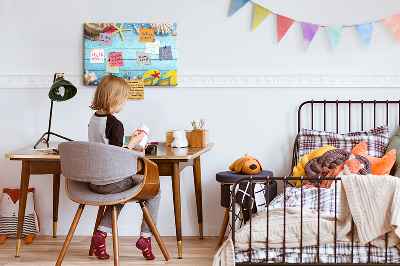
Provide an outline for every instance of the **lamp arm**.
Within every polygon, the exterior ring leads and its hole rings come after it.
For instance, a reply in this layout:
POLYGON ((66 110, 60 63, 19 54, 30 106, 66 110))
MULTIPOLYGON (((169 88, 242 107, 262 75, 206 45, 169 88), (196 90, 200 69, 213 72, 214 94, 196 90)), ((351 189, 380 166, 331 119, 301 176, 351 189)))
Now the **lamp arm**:
MULTIPOLYGON (((51 105, 49 117, 49 120, 48 131, 46 132, 50 133, 51 125, 52 118, 53 104, 53 100, 51 100, 51 105)), ((48 133, 47 139, 47 143, 49 142, 49 138, 50 136, 48 133)))
POLYGON ((40 138, 34 146, 34 149, 36 149, 39 144, 39 143, 44 142, 46 143, 47 147, 49 147, 49 142, 47 141, 46 140, 45 136, 47 135, 47 140, 51 134, 52 135, 53 135, 58 137, 69 141, 73 141, 73 140, 58 134, 51 132, 45 132, 40 138))
MULTIPOLYGON (((51 127, 52 114, 53 106, 53 101, 51 98, 51 105, 49 119, 48 131, 47 131, 49 134, 51 127)), ((53 79, 53 85, 54 83, 55 82, 57 77, 57 73, 55 73, 53 79)), ((49 135, 48 133, 47 138, 47 144, 49 141, 50 133, 49 135)))

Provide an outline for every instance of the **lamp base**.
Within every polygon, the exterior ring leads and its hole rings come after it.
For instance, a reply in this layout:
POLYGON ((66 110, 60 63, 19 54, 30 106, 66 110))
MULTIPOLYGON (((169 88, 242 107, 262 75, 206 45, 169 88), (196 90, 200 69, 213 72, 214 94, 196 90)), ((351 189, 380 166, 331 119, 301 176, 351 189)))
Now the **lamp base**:
POLYGON ((40 138, 34 146, 33 148, 36 149, 39 143, 44 142, 42 143, 46 143, 47 147, 49 147, 49 140, 48 142, 50 135, 54 135, 58 137, 69 141, 73 141, 73 140, 68 138, 52 132, 45 132, 40 138))

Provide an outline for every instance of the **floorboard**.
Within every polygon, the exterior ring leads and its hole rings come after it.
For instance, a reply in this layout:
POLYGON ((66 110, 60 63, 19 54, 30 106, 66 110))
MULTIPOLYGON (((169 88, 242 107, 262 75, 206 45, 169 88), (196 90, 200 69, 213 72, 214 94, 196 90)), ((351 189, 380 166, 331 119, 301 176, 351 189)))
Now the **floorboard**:
MULTIPOLYGON (((138 237, 133 237, 123 236, 119 237, 120 247, 120 265, 177 265, 211 265, 213 258, 219 247, 217 244, 218 237, 205 237, 202 240, 197 237, 183 237, 182 245, 183 249, 183 259, 178 259, 176 239, 174 236, 168 237, 162 237, 171 258, 170 262, 165 261, 163 256, 154 238, 152 238, 152 248, 156 258, 154 261, 148 261, 142 256, 141 251, 135 247, 135 243, 138 237)), ((22 241, 20 252, 20 257, 15 257, 16 238, 7 238, 4 244, 0 244, 0 266, 23 265, 43 266, 54 265, 64 242, 66 236, 59 236, 55 239, 50 236, 36 236, 31 244, 26 244, 22 241)), ((99 260, 95 257, 88 256, 88 252, 90 243, 90 237, 86 236, 74 236, 68 249, 62 265, 113 265, 112 244, 112 237, 108 237, 106 243, 107 251, 110 255, 110 260, 99 260)))

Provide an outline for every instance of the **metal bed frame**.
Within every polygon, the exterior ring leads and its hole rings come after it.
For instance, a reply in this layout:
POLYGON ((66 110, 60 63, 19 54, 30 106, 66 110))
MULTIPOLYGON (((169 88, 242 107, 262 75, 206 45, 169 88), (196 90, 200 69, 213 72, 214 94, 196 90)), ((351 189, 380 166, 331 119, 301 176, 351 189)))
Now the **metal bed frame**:
MULTIPOLYGON (((237 185, 243 182, 250 182, 250 195, 253 195, 252 186, 252 182, 259 182, 268 184, 271 181, 283 181, 284 186, 283 193, 283 198, 286 199, 286 189, 287 185, 294 186, 288 181, 301 179, 301 202, 303 202, 303 181, 310 180, 318 181, 318 218, 317 241, 317 254, 315 263, 300 263, 300 264, 309 265, 321 264, 326 265, 349 265, 353 264, 354 235, 354 221, 352 222, 351 233, 351 263, 336 263, 337 241, 337 182, 341 177, 320 177, 315 178, 309 177, 294 177, 289 176, 260 178, 250 176, 239 180, 234 184, 233 191, 235 191, 237 185), (335 212, 334 263, 327 263, 319 262, 320 230, 320 185, 322 180, 334 180, 335 188, 335 212)), ((375 129, 378 118, 377 113, 383 109, 377 109, 377 106, 383 106, 385 119, 383 123, 389 124, 389 111, 392 106, 397 110, 398 114, 397 119, 400 126, 400 101, 366 101, 362 100, 358 101, 338 101, 329 101, 325 100, 321 101, 310 100, 302 103, 298 109, 298 134, 302 126, 302 109, 306 106, 311 107, 310 116, 311 129, 314 129, 316 118, 314 111, 316 107, 322 109, 322 118, 323 130, 326 131, 327 125, 327 117, 328 107, 333 107, 333 112, 335 113, 336 133, 339 133, 339 127, 341 124, 339 113, 344 109, 346 122, 348 122, 348 133, 355 126, 352 123, 352 111, 355 107, 360 113, 361 131, 364 130, 365 107, 370 108, 369 111, 373 111, 373 126, 375 129)), ((236 265, 276 265, 286 265, 291 263, 285 262, 286 254, 285 240, 286 236, 285 229, 283 235, 283 254, 282 263, 268 263, 268 251, 266 251, 266 258, 264 262, 260 263, 256 263, 252 262, 252 233, 252 222, 250 218, 249 222, 250 233, 249 250, 248 254, 249 262, 236 263, 236 265)), ((301 205, 301 223, 300 228, 301 232, 300 241, 300 261, 302 262, 303 258, 303 248, 302 244, 303 228, 303 205, 301 205)), ((292 167, 297 164, 298 158, 296 159, 298 138, 297 136, 293 148, 292 167)), ((397 264, 387 262, 388 256, 388 235, 386 232, 385 243, 385 264, 397 264)), ((380 264, 371 263, 370 257, 371 253, 371 244, 368 242, 368 259, 366 264, 373 265, 382 265, 380 264)), ((235 223, 232 223, 232 241, 235 248, 235 223)), ((286 228, 286 202, 284 205, 284 228, 286 228)), ((269 209, 267 205, 267 231, 269 227, 269 209)), ((232 204, 233 209, 232 214, 232 221, 234 221, 235 211, 235 204, 232 204)), ((266 244, 266 250, 269 250, 269 240, 267 233, 266 244)), ((269 198, 269 186, 267 186, 267 198, 269 198)), ((235 201, 233 192, 231 202, 235 201)), ((250 217, 253 215, 252 210, 250 210, 250 217)))

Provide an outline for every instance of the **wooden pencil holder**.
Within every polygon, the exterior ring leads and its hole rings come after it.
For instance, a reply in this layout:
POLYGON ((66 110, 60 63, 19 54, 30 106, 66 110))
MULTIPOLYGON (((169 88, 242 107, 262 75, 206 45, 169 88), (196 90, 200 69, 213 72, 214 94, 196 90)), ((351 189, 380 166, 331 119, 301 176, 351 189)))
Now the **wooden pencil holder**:
POLYGON ((192 130, 191 133, 191 147, 204 147, 208 145, 209 143, 209 131, 207 130, 192 130))

